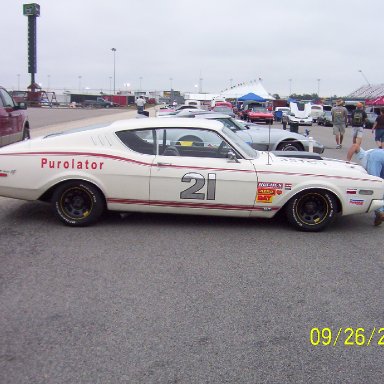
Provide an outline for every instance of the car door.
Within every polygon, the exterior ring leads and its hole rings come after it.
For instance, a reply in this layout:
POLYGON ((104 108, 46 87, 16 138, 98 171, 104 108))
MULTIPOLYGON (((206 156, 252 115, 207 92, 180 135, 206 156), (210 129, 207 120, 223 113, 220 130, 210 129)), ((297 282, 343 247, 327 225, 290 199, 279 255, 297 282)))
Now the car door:
POLYGON ((20 123, 22 118, 22 114, 19 109, 16 108, 16 105, 13 99, 9 93, 5 90, 4 89, 0 89, 1 96, 4 101, 4 104, 5 108, 9 114, 10 118, 10 125, 11 123, 10 133, 14 134, 20 132, 21 130, 21 125, 20 123))
POLYGON ((248 160, 244 159, 232 152, 232 159, 228 159, 228 152, 233 150, 228 143, 215 132, 206 130, 182 128, 184 129, 156 129, 158 147, 157 154, 152 166, 150 184, 150 202, 151 210, 159 212, 236 215, 237 216, 249 216, 255 202, 257 187, 257 176, 253 164, 248 160))
POLYGON ((6 137, 8 134, 10 130, 11 124, 11 117, 9 113, 5 107, 5 103, 1 95, 1 87, 0 89, 0 146, 5 145, 6 143, 6 137))

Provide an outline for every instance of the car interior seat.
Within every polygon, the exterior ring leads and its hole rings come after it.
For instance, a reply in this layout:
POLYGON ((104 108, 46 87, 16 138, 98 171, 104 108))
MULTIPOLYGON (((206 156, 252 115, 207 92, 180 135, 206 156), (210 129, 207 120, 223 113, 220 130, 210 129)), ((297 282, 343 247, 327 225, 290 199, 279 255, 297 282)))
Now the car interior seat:
POLYGON ((169 146, 164 150, 163 155, 166 156, 180 156, 180 154, 178 150, 175 146, 169 146))

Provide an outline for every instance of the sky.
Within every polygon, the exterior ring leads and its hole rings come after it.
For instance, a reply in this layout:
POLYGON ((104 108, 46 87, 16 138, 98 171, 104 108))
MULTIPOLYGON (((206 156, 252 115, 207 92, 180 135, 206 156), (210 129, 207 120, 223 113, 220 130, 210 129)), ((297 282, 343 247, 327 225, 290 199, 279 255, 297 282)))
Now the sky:
MULTIPOLYGON (((201 91, 215 94, 231 86, 260 79, 268 93, 284 96, 289 94, 318 93, 322 96, 345 96, 364 85, 384 83, 384 55, 381 46, 382 26, 384 22, 384 0, 378 0, 304 0, 245 0, 239 1, 225 0, 39 0, 41 14, 37 19, 37 68, 36 81, 46 90, 54 90, 59 93, 64 90, 111 90, 115 81, 115 90, 167 90, 171 88, 185 92, 201 91)), ((1 27, 0 84, 10 90, 25 89, 31 83, 28 72, 27 35, 28 18, 23 15, 23 5, 32 2, 15 0, 1 0, 0 23, 1 27)))

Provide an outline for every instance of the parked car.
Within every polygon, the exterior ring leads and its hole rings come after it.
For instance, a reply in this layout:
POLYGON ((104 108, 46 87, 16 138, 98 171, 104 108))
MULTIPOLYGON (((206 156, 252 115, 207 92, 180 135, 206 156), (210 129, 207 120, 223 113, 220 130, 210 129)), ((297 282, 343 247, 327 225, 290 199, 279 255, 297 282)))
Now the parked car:
POLYGON ((274 120, 278 121, 278 122, 282 121, 282 119, 283 115, 287 115, 290 111, 290 108, 288 107, 276 107, 274 111, 274 120))
MULTIPOLYGON (((204 111, 185 111, 171 117, 198 118, 213 120, 217 120, 221 122, 239 136, 254 149, 265 151, 269 150, 288 151, 309 151, 309 138, 297 133, 274 128, 269 128, 251 123, 247 123, 243 121, 235 119, 225 114, 215 113, 204 111)), ((320 154, 324 152, 324 145, 315 140, 312 142, 313 146, 313 151, 320 154)))
POLYGON ((294 102, 290 102, 290 112, 288 115, 288 124, 290 125, 291 129, 295 131, 300 126, 312 126, 311 108, 311 104, 309 103, 294 102))
POLYGON ((323 111, 323 113, 318 117, 317 122, 318 125, 327 126, 333 127, 332 116, 332 115, 331 111, 323 111))
POLYGON ((223 106, 219 105, 212 108, 213 113, 214 112, 221 113, 228 115, 232 117, 235 117, 235 113, 233 112, 233 108, 227 107, 228 106, 223 106))
POLYGON ((318 104, 312 104, 311 107, 311 115, 313 122, 317 122, 317 119, 322 115, 323 111, 323 106, 318 104))
POLYGON ((13 99, 16 103, 23 102, 27 103, 28 101, 28 91, 23 91, 15 90, 11 92, 10 93, 13 99))
POLYGON ((252 107, 251 109, 247 111, 247 121, 252 122, 262 122, 266 124, 273 124, 274 118, 273 114, 272 112, 267 110, 267 108, 263 107, 252 107))
POLYGON ((30 138, 30 127, 26 110, 28 105, 24 102, 16 103, 6 89, 0 86, 0 147, 30 138))
POLYGON ((179 111, 185 109, 202 109, 198 106, 193 104, 184 104, 177 106, 175 109, 175 111, 179 111))
POLYGON ((42 200, 50 203, 57 218, 64 224, 75 227, 90 225, 98 221, 106 210, 121 212, 148 212, 270 218, 280 212, 284 213, 292 226, 303 231, 320 231, 332 223, 337 216, 341 216, 371 212, 384 204, 384 179, 370 175, 360 166, 337 160, 314 158, 277 156, 270 152, 255 151, 221 122, 198 119, 169 119, 149 118, 119 121, 109 125, 90 127, 48 135, 1 148, 0 196, 26 200, 42 200), (202 141, 197 145, 174 142, 170 137, 176 129, 177 135, 201 137, 202 141))
POLYGON ((85 107, 102 108, 106 108, 119 107, 119 104, 113 102, 105 99, 101 97, 97 97, 96 99, 92 99, 83 101, 82 105, 85 107))

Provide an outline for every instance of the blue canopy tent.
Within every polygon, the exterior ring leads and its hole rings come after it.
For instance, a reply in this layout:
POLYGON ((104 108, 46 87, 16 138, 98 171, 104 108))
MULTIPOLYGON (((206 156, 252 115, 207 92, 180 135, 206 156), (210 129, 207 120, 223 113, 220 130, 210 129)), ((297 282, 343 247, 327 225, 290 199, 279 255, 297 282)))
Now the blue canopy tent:
POLYGON ((262 102, 266 102, 267 100, 253 93, 248 93, 248 94, 241 96, 243 97, 238 98, 238 101, 247 101, 262 102))

